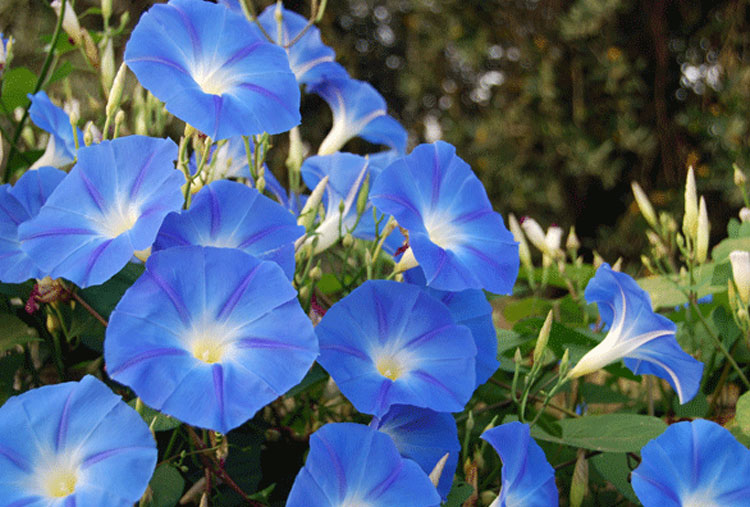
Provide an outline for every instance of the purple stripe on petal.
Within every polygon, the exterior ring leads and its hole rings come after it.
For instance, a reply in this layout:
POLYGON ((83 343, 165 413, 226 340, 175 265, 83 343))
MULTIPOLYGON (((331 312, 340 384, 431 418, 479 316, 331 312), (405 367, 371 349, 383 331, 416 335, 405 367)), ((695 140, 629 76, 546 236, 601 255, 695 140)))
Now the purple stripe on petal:
POLYGON ((388 401, 388 394, 394 382, 389 379, 384 379, 382 383, 376 396, 375 409, 375 415, 382 415, 387 409, 391 405, 388 401))
POLYGON ((163 65, 174 68, 176 70, 192 78, 191 74, 179 64, 169 59, 154 56, 152 57, 143 57, 131 58, 127 60, 127 64, 141 62, 162 64, 163 65))
POLYGON ((80 178, 83 182, 86 189, 88 193, 94 201, 99 210, 104 214, 107 206, 105 201, 99 192, 91 181, 87 176, 83 170, 79 170, 79 174, 80 178))
POLYGON ((17 467, 22 470, 26 472, 30 472, 31 470, 27 463, 23 459, 22 457, 10 449, 0 445, 0 456, 4 456, 6 458, 17 467))
POLYGON ((308 349, 307 348, 287 343, 261 338, 244 338, 236 342, 236 346, 241 348, 258 349, 271 349, 294 350, 299 350, 303 351, 308 349))
POLYGON ((166 293, 184 324, 190 324, 190 312, 186 307, 179 294, 160 276, 152 271, 146 271, 152 279, 159 287, 162 291, 166 293))
POLYGON ((323 445, 329 457, 329 459, 334 469, 335 475, 337 479, 339 492, 338 496, 341 500, 345 498, 347 490, 347 484, 346 475, 342 464, 333 446, 321 435, 319 435, 319 440, 323 445))
POLYGON ((240 87, 259 94, 274 101, 279 105, 292 114, 297 114, 297 111, 295 111, 289 107, 289 104, 277 95, 269 90, 260 86, 250 83, 240 83, 240 87))
POLYGON ((34 504, 40 501, 41 498, 37 495, 36 496, 23 498, 12 503, 7 507, 23 507, 34 504))
POLYGON ((440 194, 441 175, 440 168, 439 154, 438 150, 438 146, 436 143, 434 146, 434 151, 432 171, 432 180, 431 203, 431 208, 434 209, 436 208, 439 200, 440 194))
POLYGON ((76 391, 71 390, 64 404, 58 425, 55 442, 55 450, 60 451, 62 447, 64 447, 68 430, 69 414, 70 407, 73 395, 76 391))
POLYGON ((215 396, 216 396, 218 413, 220 420, 220 424, 222 428, 226 427, 225 416, 224 388, 223 385, 223 370, 221 364, 215 363, 212 367, 213 380, 215 396))
POLYGON ((243 241, 237 248, 244 249, 263 238, 279 230, 290 226, 288 225, 279 225, 277 226, 271 227, 263 230, 251 236, 243 241))
POLYGON ((215 137, 218 135, 219 126, 223 101, 222 97, 219 95, 213 95, 214 109, 214 123, 212 136, 215 137))
POLYGON ((465 403, 457 398, 453 391, 451 390, 441 382, 431 375, 421 370, 417 370, 412 372, 412 376, 413 375, 428 383, 437 387, 444 391, 462 407, 465 403))
POLYGON ((78 228, 55 228, 40 232, 29 235, 24 239, 33 239, 53 236, 80 235, 91 235, 95 234, 92 230, 88 229, 78 228))
POLYGON ((388 200, 405 208, 420 217, 422 216, 420 210, 412 203, 398 196, 390 194, 379 194, 381 195, 371 196, 371 198, 376 197, 382 199, 388 200))
POLYGON ((221 225, 221 215, 220 204, 217 196, 214 187, 209 186, 207 187, 210 206, 211 225, 210 226, 210 237, 214 240, 221 225))
POLYGON ((141 167, 131 189, 130 195, 131 199, 135 199, 138 193, 143 180, 146 174, 150 168, 153 160, 156 154, 156 151, 152 151, 141 167))
POLYGON ((370 361, 370 357, 361 351, 342 345, 335 344, 325 345, 321 344, 320 349, 323 350, 330 350, 340 352, 351 355, 363 360, 370 361))
POLYGON ((141 449, 145 451, 149 451, 149 448, 140 446, 129 446, 125 447, 121 447, 100 452, 92 455, 85 458, 81 466, 82 469, 85 469, 112 456, 117 455, 123 452, 129 452, 133 450, 141 449))
POLYGON ((262 44, 261 40, 254 43, 244 47, 240 49, 231 56, 222 66, 222 68, 230 65, 254 52, 262 44))
POLYGON ((65 499, 64 503, 64 507, 76 507, 76 496, 74 495, 70 495, 65 499))
POLYGON ((202 56, 202 50, 199 37, 198 36, 197 31, 188 15, 176 5, 173 3, 169 5, 177 11, 183 23, 186 28, 191 40, 194 59, 200 60, 202 56))
POLYGON ((450 221, 454 224, 463 224, 467 222, 473 221, 482 217, 493 213, 492 209, 479 209, 466 213, 455 218, 450 221))
POLYGON ((238 284, 222 306, 217 316, 217 320, 223 320, 232 312, 254 278, 259 268, 263 264, 259 264, 254 268, 253 268, 247 276, 238 284))
POLYGON ((108 246, 112 243, 111 238, 98 245, 90 255, 87 259, 87 262, 85 272, 83 279, 88 280, 92 269, 108 246))
POLYGON ((369 500, 376 500, 391 487, 401 474, 403 466, 403 461, 399 461, 398 466, 393 468, 388 475, 381 483, 377 485, 371 490, 367 493, 366 498, 369 500))
POLYGON ((432 330, 414 338, 408 342, 407 341, 406 347, 415 347, 419 346, 423 342, 428 341, 434 337, 437 334, 441 333, 447 329, 455 328, 455 324, 450 323, 440 327, 432 330))
POLYGON ((110 376, 116 375, 129 368, 139 363, 156 357, 167 356, 172 356, 187 355, 188 353, 186 350, 174 348, 156 348, 137 355, 125 362, 119 367, 108 372, 110 376))

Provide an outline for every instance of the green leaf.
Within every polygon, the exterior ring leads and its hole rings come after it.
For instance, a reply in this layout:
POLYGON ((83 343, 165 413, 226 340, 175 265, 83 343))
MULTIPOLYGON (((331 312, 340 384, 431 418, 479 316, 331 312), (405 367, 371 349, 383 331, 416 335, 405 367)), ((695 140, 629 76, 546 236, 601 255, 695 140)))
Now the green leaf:
POLYGON ((313 385, 328 379, 328 374, 318 363, 314 363, 312 367, 299 384, 291 388, 284 396, 292 397, 306 390, 313 385))
POLYGON ((541 440, 592 450, 607 452, 638 452, 647 442, 663 433, 667 426, 665 422, 655 417, 635 414, 604 414, 571 419, 565 419, 558 422, 562 432, 560 437, 553 436, 542 430, 536 425, 532 430, 532 436, 541 440))
POLYGON ((443 507, 459 507, 471 496, 474 491, 473 487, 469 484, 461 481, 455 481, 450 491, 446 501, 443 505, 443 507))
POLYGON ((736 250, 750 250, 750 237, 729 238, 725 239, 715 246, 712 251, 712 258, 715 263, 720 263, 726 261, 729 257, 730 252, 736 250))
POLYGON ((185 487, 185 482, 181 474, 176 468, 169 464, 161 464, 155 471, 150 481, 149 485, 152 491, 151 507, 172 507, 177 505, 185 487))
MULTIPOLYGON (((636 280, 639 286, 649 293, 654 309, 671 308, 682 305, 688 302, 680 287, 686 290, 691 288, 687 279, 682 279, 678 277, 653 276, 636 280)), ((712 281, 714 274, 714 263, 708 263, 696 268, 695 273, 696 283, 691 287, 697 294, 699 298, 719 292, 726 291, 726 284, 713 285, 712 281)))
POLYGON ((48 79, 48 85, 65 78, 73 71, 73 65, 69 61, 64 61, 60 66, 55 69, 48 79))
POLYGON ((509 302, 503 309, 503 316, 512 324, 529 317, 534 317, 547 314, 552 307, 552 303, 545 299, 533 297, 529 297, 518 300, 509 302))
POLYGON ((326 295, 336 293, 342 290, 343 287, 336 277, 330 273, 324 273, 321 278, 316 284, 316 286, 322 293, 326 295))
MULTIPOLYGON (((182 422, 172 417, 161 413, 143 404, 142 417, 146 424, 156 432, 171 430, 177 428, 182 422)), ((135 409, 137 399, 134 399, 128 402, 128 405, 135 409)))
POLYGON ((706 395, 699 391, 694 398, 687 403, 680 405, 678 397, 676 395, 673 400, 673 408, 676 417, 682 418, 687 417, 691 418, 700 417, 704 417, 708 414, 709 408, 709 404, 707 400, 706 395))
POLYGON ((13 389, 13 384, 15 373, 24 363, 24 355, 15 353, 0 358, 0 406, 11 396, 19 393, 13 389))
POLYGON ((622 453, 604 453, 590 458, 590 461, 596 470, 605 480, 609 482, 627 499, 635 504, 639 503, 634 491, 628 479, 631 470, 628 466, 628 459, 626 454, 622 453))
POLYGON ((22 345, 34 341, 40 341, 35 332, 16 316, 9 314, 0 314, 0 355, 11 349, 17 345, 22 345))
POLYGON ((739 397, 736 407, 736 411, 735 420, 740 430, 747 435, 750 436, 750 391, 745 393, 739 397))
POLYGON ((19 67, 13 68, 4 74, 2 80, 2 86, 0 90, 0 100, 5 110, 12 112, 16 107, 24 107, 30 102, 26 95, 32 93, 36 84, 37 77, 32 71, 25 67, 19 67))

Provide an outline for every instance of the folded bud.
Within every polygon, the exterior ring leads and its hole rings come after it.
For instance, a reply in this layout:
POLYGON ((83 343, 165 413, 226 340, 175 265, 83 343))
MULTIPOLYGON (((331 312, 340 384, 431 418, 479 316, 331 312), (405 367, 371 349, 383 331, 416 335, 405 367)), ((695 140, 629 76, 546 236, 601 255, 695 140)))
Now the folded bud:
MULTIPOLYGON (((81 44, 82 37, 81 28, 79 22, 71 4, 71 2, 67 1, 65 7, 65 11, 63 17, 62 26, 65 31, 73 41, 75 45, 81 44)), ((62 4, 61 0, 54 0, 50 5, 58 16, 60 16, 62 4)))
POLYGON ((106 21, 108 21, 111 16, 112 12, 112 0, 101 0, 101 6, 102 18, 106 21))
POLYGON ((430 471, 429 478, 430 480, 435 487, 437 487, 444 468, 450 453, 446 453, 436 464, 431 472, 430 471))
POLYGON ((697 262, 702 263, 706 261, 708 252, 710 229, 710 225, 707 213, 706 205, 704 197, 701 196, 699 205, 698 224, 696 241, 695 246, 695 257, 697 262))
POLYGON ((747 306, 750 302, 750 252, 746 251, 732 251, 729 255, 732 268, 733 277, 741 300, 747 306))
POLYGON ((533 360, 535 364, 541 360, 549 339, 553 318, 553 312, 550 310, 539 333, 533 354, 533 360))
POLYGON ((637 182, 632 181, 631 186, 636 202, 642 214, 648 223, 652 228, 657 229, 658 225, 657 217, 653 207, 650 202, 646 194, 637 182))
POLYGON ((522 229, 515 216, 511 212, 508 217, 509 228, 515 239, 519 244, 519 256, 521 261, 529 272, 533 271, 533 264, 528 244, 522 229))
POLYGON ((749 222, 750 222, 750 208, 744 207, 740 210, 739 215, 740 221, 744 223, 749 222))
MULTIPOLYGON (((573 252, 577 252, 577 251, 581 246, 579 239, 576 234, 575 230, 575 226, 571 226, 566 241, 566 249, 573 252)), ((575 254, 573 253, 572 256, 575 257, 575 254)))
POLYGON ((563 232, 562 228, 555 225, 551 225, 548 229, 545 235, 545 239, 546 253, 553 257, 557 257, 561 255, 561 251, 560 249, 562 240, 563 232))
POLYGON ((298 220, 298 225, 304 226, 306 230, 310 230, 315 220, 316 215, 329 179, 329 176, 324 176, 313 190, 300 213, 298 220))
POLYGON ((529 217, 525 217, 520 224, 530 242, 538 249, 543 252, 547 252, 546 234, 535 219, 529 217))
POLYGON ((691 165, 688 170, 685 188, 685 210, 683 219, 682 230, 686 238, 695 241, 697 236, 698 220, 698 200, 694 172, 691 165))
POLYGON ((747 180, 745 175, 743 171, 736 165, 738 164, 733 164, 734 174, 734 184, 741 188, 745 185, 747 180))
POLYGON ((100 70, 102 87, 108 92, 110 91, 115 77, 116 68, 115 67, 115 61, 113 43, 113 38, 107 38, 101 58, 101 63, 100 70))
POLYGON ((120 106, 124 87, 127 68, 125 63, 123 62, 119 68, 113 80, 105 110, 107 117, 112 117, 120 106))

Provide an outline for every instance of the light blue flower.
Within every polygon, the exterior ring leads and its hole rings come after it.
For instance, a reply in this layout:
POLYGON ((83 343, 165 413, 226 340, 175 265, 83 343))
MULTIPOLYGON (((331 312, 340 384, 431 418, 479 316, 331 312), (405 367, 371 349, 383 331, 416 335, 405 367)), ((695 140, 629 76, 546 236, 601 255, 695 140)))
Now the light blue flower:
MULTIPOLYGON (((482 291, 477 289, 469 289, 458 292, 442 291, 425 287, 426 292, 447 306, 457 324, 467 326, 470 330, 477 348, 476 367, 476 386, 482 385, 497 371, 499 364, 497 357, 497 334, 492 319, 493 309, 482 291)), ((412 268, 404 273, 405 281, 424 287, 425 281, 423 272, 418 268, 412 268)))
POLYGON ((195 0, 172 0, 167 4, 154 5, 141 17, 126 47, 125 60, 143 86, 164 102, 171 113, 202 131, 215 140, 267 132, 273 134, 287 131, 300 122, 299 104, 300 96, 299 88, 283 49, 267 41, 257 28, 240 15, 220 5, 195 0))
POLYGON ((677 393, 681 403, 685 403, 694 397, 699 388, 704 365, 682 350, 675 339, 676 325, 666 317, 653 312, 649 295, 629 275, 613 271, 606 262, 598 270, 587 286, 584 295, 588 303, 596 302, 602 319, 610 328, 604 340, 582 357, 568 375, 573 378, 596 371, 617 360, 624 359, 625 365, 636 374, 651 374, 667 380, 677 393))
POLYGON ((405 252, 401 262, 405 269, 418 264, 423 270, 428 286, 441 290, 459 291, 471 288, 484 289, 497 294, 511 293, 519 268, 518 245, 504 224, 501 216, 493 210, 482 184, 466 163, 457 156, 452 145, 439 141, 433 144, 423 144, 414 149, 411 154, 398 160, 382 171, 371 188, 370 199, 379 211, 393 215, 401 226, 409 231, 410 249, 405 252))
POLYGON ((636 494, 645 507, 746 507, 750 498, 750 450, 738 442, 730 432, 718 424, 707 420, 698 419, 690 422, 681 422, 671 425, 659 436, 647 443, 641 450, 642 462, 632 473, 632 485, 636 494))
POLYGON ((109 375, 115 380, 131 387, 147 405, 190 424, 226 433, 249 419, 261 408, 301 381, 317 356, 318 345, 312 325, 296 298, 296 292, 278 265, 272 262, 261 261, 237 249, 188 246, 171 248, 154 253, 147 259, 145 273, 127 290, 111 315, 104 345, 104 357, 109 375))
MULTIPOLYGON (((46 166, 50 166, 59 168, 74 162, 76 158, 76 147, 73 130, 69 116, 63 109, 53 104, 44 91, 40 91, 33 95, 27 95, 31 101, 29 116, 34 124, 50 134, 44 154, 32 165, 32 169, 46 166)), ((76 128, 79 143, 83 146, 83 136, 80 130, 76 128)))
MULTIPOLYGON (((325 219, 315 228, 315 235, 310 237, 309 242, 316 241, 316 253, 326 249, 339 239, 339 232, 343 235, 350 233, 355 237, 373 241, 376 237, 376 223, 373 214, 372 205, 368 202, 358 220, 356 203, 364 183, 370 174, 369 159, 349 153, 338 152, 330 155, 313 156, 306 159, 301 168, 301 175, 307 187, 313 190, 325 176, 329 178, 324 197, 325 203, 325 219)), ((384 249, 391 253, 400 247, 404 240, 403 235, 395 229, 384 243, 384 249)), ((379 213, 379 229, 382 233, 388 219, 379 213)))
POLYGON ((407 404, 444 412, 457 412, 462 410, 474 390, 476 349, 469 329, 456 324, 446 306, 416 286, 390 281, 369 280, 332 306, 316 327, 321 349, 319 362, 329 373, 341 391, 360 412, 382 416, 393 404, 407 404))
POLYGON ((0 186, 0 281, 8 283, 20 283, 32 278, 43 278, 47 274, 40 270, 33 261, 22 249, 18 234, 18 226, 36 216, 48 197, 65 176, 63 171, 50 167, 42 167, 37 170, 29 170, 19 179, 13 187, 7 184, 0 186))
POLYGON ((237 248, 262 260, 271 260, 280 265, 289 279, 294 275, 294 241, 304 234, 304 228, 297 225, 296 218, 279 204, 262 195, 256 190, 237 182, 221 180, 216 181, 201 189, 193 199, 190 209, 171 213, 165 218, 153 247, 154 251, 177 246, 193 245, 237 248))
POLYGON ((442 413, 422 408, 406 405, 394 405, 382 419, 374 418, 371 426, 389 435, 402 456, 414 460, 428 475, 432 472, 438 462, 447 453, 449 455, 440 477, 437 489, 444 501, 451 489, 461 447, 458 438, 457 427, 454 417, 449 413, 442 413))
POLYGON ((2 77, 5 67, 7 59, 7 46, 10 39, 3 37, 3 33, 0 31, 0 77, 2 77))
POLYGON ((99 380, 88 375, 79 382, 71 382, 41 387, 11 398, 0 409, 0 504, 7 506, 113 506, 131 507, 143 494, 155 467, 157 456, 156 445, 149 429, 139 415, 99 380))
POLYGON ((543 450, 530 436, 529 425, 518 422, 511 422, 487 430, 480 437, 491 444, 502 460, 501 481, 501 488, 499 496, 491 505, 499 507, 554 507, 559 504, 558 493, 555 483, 554 470, 547 460, 543 450))
POLYGON ((318 154, 325 155, 339 151, 351 138, 360 137, 374 144, 384 144, 402 153, 406 150, 407 133, 397 120, 387 114, 387 107, 384 99, 372 86, 365 82, 347 78, 348 79, 327 79, 308 86, 308 91, 317 94, 327 102, 333 113, 333 124, 331 130, 319 148, 318 154))
POLYGON ((278 34, 278 24, 275 17, 277 8, 273 3, 265 9, 258 19, 272 40, 285 47, 305 29, 305 33, 291 46, 286 50, 291 68, 299 83, 304 84, 323 80, 348 78, 348 74, 342 66, 335 62, 335 51, 324 44, 321 39, 320 31, 315 25, 308 27, 308 19, 292 11, 282 8, 282 38, 278 34))
POLYGON ((116 274, 132 257, 134 252, 148 248, 153 242, 164 218, 169 212, 180 208, 183 201, 181 185, 184 181, 184 175, 175 169, 173 161, 177 158, 177 147, 173 141, 139 136, 129 136, 82 148, 78 151, 78 162, 52 193, 36 216, 19 226, 19 235, 23 249, 44 272, 55 278, 63 277, 82 287, 101 284, 116 274))
POLYGON ((402 458, 392 440, 385 434, 363 425, 351 423, 329 423, 310 436, 310 451, 304 466, 297 475, 286 503, 287 507, 329 507, 352 506, 387 507, 397 506, 406 507, 439 506, 440 497, 424 471, 413 461, 402 458))

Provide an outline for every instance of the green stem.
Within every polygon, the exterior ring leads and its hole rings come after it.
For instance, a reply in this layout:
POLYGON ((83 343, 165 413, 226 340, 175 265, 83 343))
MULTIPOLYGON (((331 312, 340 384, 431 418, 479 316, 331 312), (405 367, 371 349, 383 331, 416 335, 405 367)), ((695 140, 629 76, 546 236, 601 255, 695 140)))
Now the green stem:
MULTIPOLYGON (((57 21, 50 45, 50 48, 46 56, 39 76, 33 90, 32 95, 36 94, 42 87, 45 81, 51 65, 53 57, 62 27, 62 24, 66 7, 67 0, 62 0, 60 14, 57 21)), ((29 110, 31 103, 29 102, 24 109, 24 112, 17 126, 10 144, 11 148, 9 153, 8 160, 12 160, 18 140, 19 140, 24 124, 29 115, 29 110)), ((10 164, 6 164, 2 182, 7 182, 9 178, 9 170, 10 164)))

